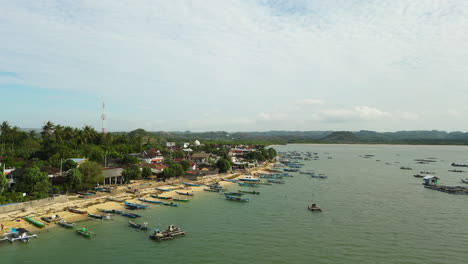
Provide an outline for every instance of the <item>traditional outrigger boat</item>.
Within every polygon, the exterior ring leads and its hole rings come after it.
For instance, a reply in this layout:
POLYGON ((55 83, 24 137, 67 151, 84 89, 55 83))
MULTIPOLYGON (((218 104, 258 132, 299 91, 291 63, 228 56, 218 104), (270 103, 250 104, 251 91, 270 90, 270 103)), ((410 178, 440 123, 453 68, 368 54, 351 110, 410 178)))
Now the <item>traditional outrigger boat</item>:
POLYGON ((44 228, 45 226, 45 224, 36 220, 33 219, 29 217, 24 217, 25 220, 30 223, 40 228, 44 228))
POLYGON ((250 175, 247 175, 242 178, 239 178, 239 181, 252 182, 258 182, 261 180, 250 175))
POLYGON ((35 234, 32 234, 27 230, 23 228, 10 228, 10 232, 4 233, 2 237, 0 237, 0 242, 7 241, 11 242, 11 243, 16 241, 27 242, 32 238, 36 238, 39 237, 35 234))
POLYGON ((173 207, 178 207, 178 204, 171 202, 172 203, 163 202, 163 205, 173 207))
POLYGON ((146 202, 150 203, 161 204, 164 202, 161 201, 151 200, 140 198, 137 199, 140 201, 146 202))
POLYGON ((41 217, 41 221, 42 220, 48 223, 55 222, 56 222, 62 219, 62 218, 57 215, 51 215, 53 216, 45 217, 41 217))
POLYGON ((254 194, 260 194, 260 192, 252 191, 238 190, 239 193, 243 193, 254 194))
POLYGON ((141 217, 141 215, 133 213, 123 212, 122 211, 121 215, 126 217, 131 218, 141 217))
POLYGON ((128 221, 129 226, 135 228, 139 230, 146 230, 148 229, 147 224, 147 222, 146 222, 142 225, 143 224, 138 224, 131 221, 128 221))
POLYGON ((97 219, 108 220, 110 219, 110 215, 103 215, 88 213, 88 216, 91 218, 97 219))
POLYGON ((172 199, 173 201, 184 202, 188 202, 191 200, 187 199, 184 199, 176 197, 172 199))
POLYGON ((160 188, 155 188, 155 189, 160 191, 167 192, 172 191, 172 189, 160 188))
POLYGON ((138 209, 146 209, 148 206, 149 205, 145 205, 136 203, 130 203, 125 201, 125 203, 124 201, 125 206, 130 207, 136 207, 138 209))
POLYGON ((122 214, 122 211, 111 209, 113 210, 106 209, 98 208, 96 209, 102 212, 109 213, 118 214, 122 214))
POLYGON ((237 192, 226 192, 225 195, 236 196, 243 196, 243 193, 237 192))
POLYGON ((177 194, 189 196, 194 196, 194 194, 193 193, 185 192, 176 191, 177 194))
POLYGON ((199 187, 204 185, 202 184, 197 184, 185 182, 183 182, 184 185, 188 186, 199 187))
POLYGON ((86 228, 77 228, 76 231, 78 234, 87 238, 93 238, 96 234, 87 230, 86 228))
POLYGON ((154 194, 150 195, 151 197, 159 199, 168 200, 172 199, 172 197, 167 197, 156 195, 152 195, 154 194))
POLYGON ((172 225, 170 225, 167 230, 162 231, 158 229, 153 229, 154 233, 148 237, 150 237, 150 239, 158 241, 171 240, 175 238, 176 237, 181 236, 186 234, 183 230, 172 225))
POLYGON ((284 184, 286 182, 282 180, 271 179, 266 180, 270 183, 284 184))
POLYGON ((124 202, 124 200, 115 198, 113 197, 107 197, 106 199, 110 201, 120 202, 124 202))
POLYGON ((62 219, 63 220, 58 221, 57 224, 65 228, 71 228, 75 227, 75 224, 73 223, 68 222, 62 219))
POLYGON ((234 196, 226 195, 225 193, 225 198, 228 200, 242 202, 248 202, 249 200, 249 198, 243 198, 234 196))
POLYGON ((258 184, 250 183, 243 182, 239 182, 237 183, 241 186, 252 187, 258 187, 258 184))
POLYGON ((87 212, 88 211, 84 211, 72 208, 68 208, 68 211, 73 213, 80 214, 86 214, 87 212))
POLYGON ((207 189, 205 188, 202 190, 210 192, 218 192, 219 194, 220 190, 218 189, 207 189))

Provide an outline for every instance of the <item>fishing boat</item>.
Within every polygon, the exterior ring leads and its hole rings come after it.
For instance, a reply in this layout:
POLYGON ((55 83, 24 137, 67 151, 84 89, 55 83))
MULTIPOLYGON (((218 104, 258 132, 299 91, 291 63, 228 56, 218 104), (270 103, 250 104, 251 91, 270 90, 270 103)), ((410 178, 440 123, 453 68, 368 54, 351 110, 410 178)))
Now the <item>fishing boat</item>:
POLYGON ((124 200, 115 198, 113 197, 107 197, 106 199, 110 201, 119 202, 124 202, 124 200))
POLYGON ((193 193, 185 192, 176 191, 177 194, 189 196, 194 196, 194 194, 193 193))
POLYGON ((75 227, 75 224, 73 223, 68 222, 62 219, 63 220, 58 221, 57 224, 63 227, 67 228, 71 228, 75 227))
POLYGON ((208 189, 204 188, 203 190, 209 192, 218 192, 219 194, 220 190, 218 189, 208 189))
POLYGON ((130 203, 125 201, 125 203, 124 201, 125 206, 130 207, 136 207, 138 209, 146 209, 148 206, 149 205, 145 205, 136 203, 130 203))
POLYGON ((286 182, 282 180, 271 179, 266 180, 271 183, 283 184, 286 182))
POLYGON ((400 169, 403 170, 412 170, 412 168, 403 166, 401 166, 400 169))
POLYGON ((151 197, 159 199, 168 200, 172 199, 172 197, 167 197, 156 195, 152 195, 154 194, 150 195, 151 197))
POLYGON ((258 187, 258 184, 253 183, 239 182, 237 183, 241 186, 250 187, 258 187))
POLYGON ((138 224, 131 221, 128 221, 129 226, 135 228, 139 230, 146 230, 148 229, 147 224, 147 222, 144 222, 143 226, 142 224, 138 224))
POLYGON ((157 190, 167 192, 172 191, 172 189, 160 188, 154 188, 157 190))
POLYGON ((298 172, 298 169, 292 169, 294 168, 289 169, 285 168, 283 170, 287 172, 298 172))
POLYGON ((98 208, 96 209, 102 212, 109 213, 118 214, 122 214, 122 211, 111 209, 113 210, 106 209, 98 208))
POLYGON ((202 184, 197 184, 185 182, 183 182, 184 185, 188 186, 199 187, 204 185, 202 184))
POLYGON ((68 211, 73 213, 80 214, 86 214, 87 212, 88 211, 84 211, 72 208, 68 208, 68 211))
POLYGON ((272 185, 272 183, 266 182, 260 182, 257 184, 262 185, 272 185))
POLYGON ((30 223, 40 228, 46 227, 45 226, 45 224, 36 220, 33 219, 29 217, 24 217, 25 220, 30 223))
POLYGON ((88 213, 88 216, 91 218, 97 219, 108 220, 110 219, 110 216, 108 215, 103 215, 88 213))
POLYGON ((77 228, 76 231, 78 234, 87 238, 93 238, 95 235, 95 233, 89 231, 85 228, 77 228))
POLYGON ((318 205, 314 204, 311 205, 307 207, 309 209, 307 210, 318 212, 322 212, 322 210, 318 205))
POLYGON ((150 203, 161 204, 164 202, 161 201, 151 200, 140 198, 137 199, 140 201, 146 202, 150 203))
POLYGON ((260 192, 252 191, 238 190, 239 193, 256 194, 258 194, 256 195, 260 194, 260 192))
POLYGON ((122 211, 121 215, 126 217, 131 218, 141 217, 141 215, 133 213, 123 212, 122 211))
POLYGON ((178 204, 171 202, 172 203, 163 202, 163 205, 173 207, 178 207, 178 204))
POLYGON ((0 242, 7 241, 11 242, 12 243, 16 241, 27 242, 32 238, 36 238, 39 237, 35 234, 32 234, 27 230, 23 228, 10 228, 10 232, 8 232, 4 233, 2 237, 0 237, 0 242))
POLYGON ((228 200, 242 202, 248 202, 249 200, 249 198, 243 198, 235 196, 232 196, 225 194, 225 198, 228 200))
POLYGON ((243 193, 237 192, 226 192, 225 195, 236 196, 243 196, 243 193))
POLYGON ((313 178, 319 178, 324 179, 329 177, 325 175, 324 175, 309 175, 313 178))
POLYGON ((174 200, 173 201, 184 202, 188 202, 191 200, 187 199, 184 199, 176 197, 172 199, 174 200))
POLYGON ((62 218, 57 215, 51 215, 53 216, 45 217, 41 217, 41 220, 48 223, 55 222, 61 220, 62 218))
POLYGON ((468 165, 462 164, 460 164, 452 163, 451 166, 458 167, 468 167, 468 165))
POLYGON ((461 179, 461 182, 464 183, 468 184, 468 179, 461 179))
POLYGON ((148 237, 153 240, 160 241, 171 240, 175 238, 175 237, 182 236, 186 234, 183 230, 172 225, 170 225, 167 230, 162 231, 159 229, 153 229, 153 234, 148 237))
POLYGON ((284 177, 282 176, 267 175, 258 176, 261 178, 274 179, 281 179, 284 177))
POLYGON ((239 178, 240 181, 253 182, 257 182, 261 181, 259 179, 254 177, 250 175, 247 175, 242 178, 239 178))

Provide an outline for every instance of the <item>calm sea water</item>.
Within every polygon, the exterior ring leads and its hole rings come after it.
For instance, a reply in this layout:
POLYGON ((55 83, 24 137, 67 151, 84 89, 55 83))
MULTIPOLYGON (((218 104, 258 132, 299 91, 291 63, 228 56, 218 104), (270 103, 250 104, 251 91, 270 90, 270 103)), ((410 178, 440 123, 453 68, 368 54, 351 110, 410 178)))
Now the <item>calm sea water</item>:
MULTIPOLYGON (((422 170, 436 173, 441 179, 441 183, 459 185, 460 178, 468 178, 468 173, 449 173, 451 162, 468 163, 468 151, 467 147, 445 146, 324 145, 289 145, 275 147, 280 151, 309 151, 319 153, 320 160, 304 161, 306 169, 314 169, 329 176, 328 180, 315 179, 305 175, 296 174, 283 185, 263 186, 255 189, 262 193, 258 196, 251 196, 250 203, 238 203, 225 200, 222 195, 211 193, 200 193, 189 203, 177 208, 163 208, 152 204, 150 209, 140 211, 144 216, 139 222, 147 221, 152 226, 178 225, 189 233, 186 237, 159 243, 148 239, 148 233, 135 231, 127 227, 127 218, 117 216, 111 222, 88 221, 81 224, 98 234, 95 239, 89 240, 76 235, 73 231, 63 229, 42 233, 28 244, 0 245, 0 263, 62 263, 152 263, 370 263, 468 263, 468 196, 452 195, 422 188, 421 179, 411 176, 422 170), (316 202, 325 210, 321 213, 312 213, 305 208, 312 202, 316 202), (430 164, 416 164, 414 159, 436 157, 438 162, 430 164), (374 154, 374 159, 364 159, 358 155, 374 154), (412 171, 399 170, 400 166, 413 167, 412 171)), ((234 185, 229 189, 233 191, 241 189, 234 185)))

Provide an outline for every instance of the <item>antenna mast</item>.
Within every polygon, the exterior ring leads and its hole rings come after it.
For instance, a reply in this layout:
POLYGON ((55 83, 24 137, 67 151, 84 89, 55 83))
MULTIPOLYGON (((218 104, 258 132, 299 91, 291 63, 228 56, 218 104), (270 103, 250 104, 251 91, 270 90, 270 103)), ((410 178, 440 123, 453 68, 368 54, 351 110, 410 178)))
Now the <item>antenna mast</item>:
POLYGON ((106 118, 105 106, 105 102, 103 100, 102 107, 102 113, 101 117, 102 121, 102 134, 105 134, 106 132, 105 124, 106 118))

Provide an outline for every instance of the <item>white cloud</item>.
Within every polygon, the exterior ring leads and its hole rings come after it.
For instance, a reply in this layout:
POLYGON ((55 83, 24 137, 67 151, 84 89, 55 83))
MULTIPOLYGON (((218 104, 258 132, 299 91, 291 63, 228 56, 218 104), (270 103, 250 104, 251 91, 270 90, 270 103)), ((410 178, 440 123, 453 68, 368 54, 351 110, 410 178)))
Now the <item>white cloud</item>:
POLYGON ((319 99, 299 99, 301 100, 297 100, 296 103, 300 104, 311 105, 320 105, 324 104, 324 101, 319 99))

